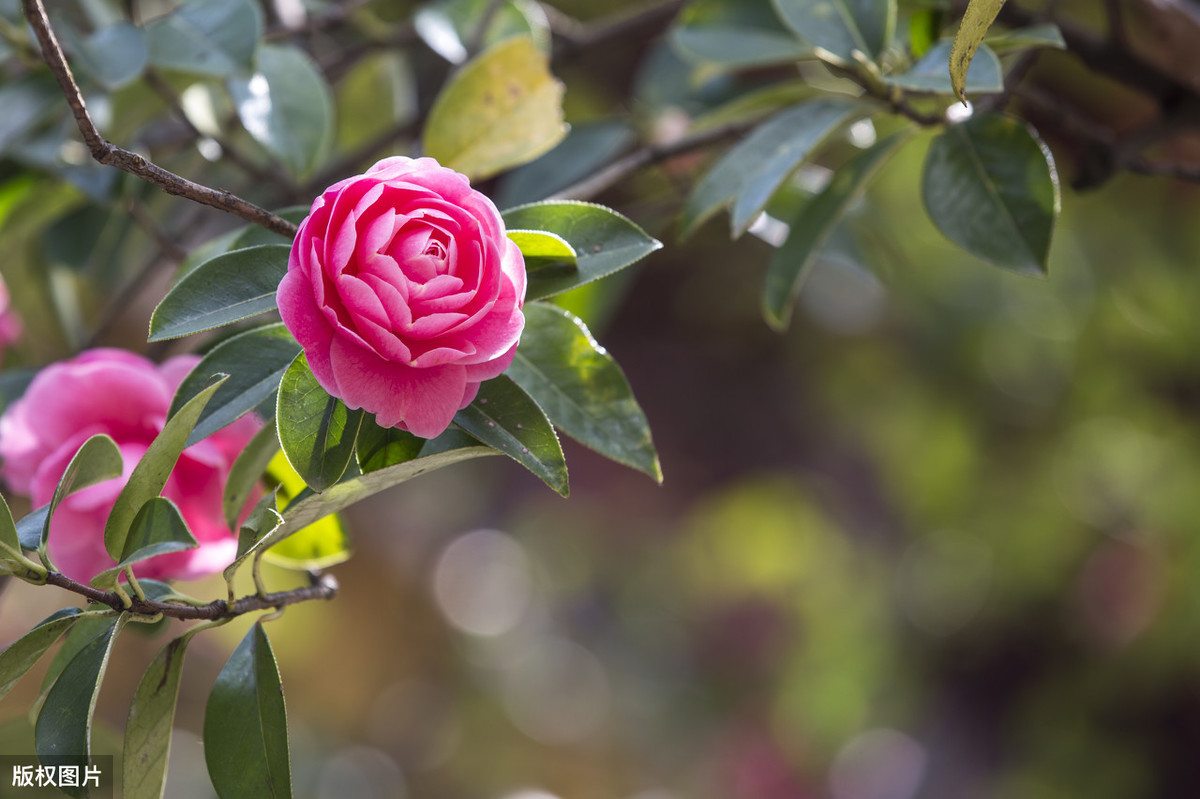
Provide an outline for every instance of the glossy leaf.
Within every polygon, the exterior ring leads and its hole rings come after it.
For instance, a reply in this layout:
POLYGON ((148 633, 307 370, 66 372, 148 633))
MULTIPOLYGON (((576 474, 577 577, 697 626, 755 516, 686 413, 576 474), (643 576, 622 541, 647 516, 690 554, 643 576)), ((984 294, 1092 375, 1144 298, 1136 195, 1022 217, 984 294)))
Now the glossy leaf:
POLYGON ((525 308, 526 326, 513 363, 505 373, 541 407, 554 426, 581 443, 614 460, 639 470, 661 483, 662 473, 647 420, 619 366, 595 340, 582 321, 565 310, 543 303, 528 303, 525 308))
POLYGON ((148 340, 153 342, 180 337, 234 322, 276 309, 275 294, 280 281, 286 273, 290 246, 269 244, 235 250, 219 255, 200 265, 173 286, 156 308, 151 318, 148 340))
MULTIPOLYGON (((109 621, 101 633, 86 643, 83 647, 67 664, 47 695, 35 724, 35 746, 37 754, 43 764, 52 765, 67 757, 68 762, 77 763, 91 754, 91 725, 96 702, 114 641, 128 619, 127 613, 109 621)), ((87 796, 87 788, 66 788, 59 786, 64 792, 77 797, 87 796)))
POLYGON ((10 509, 4 497, 0 494, 0 562, 8 561, 15 563, 13 556, 21 556, 22 548, 17 529, 10 509))
POLYGON ((188 643, 200 627, 196 627, 167 644, 151 662, 140 680, 130 705, 125 730, 122 764, 122 786, 125 799, 162 799, 165 785, 170 745, 183 665, 188 643))
POLYGON ((455 414, 454 423, 476 439, 521 463, 554 490, 564 497, 569 494, 566 463, 558 440, 550 423, 542 409, 512 380, 502 375, 481 385, 478 396, 471 405, 455 414))
POLYGON ((125 552, 131 526, 143 505, 160 494, 182 451, 196 421, 206 405, 223 381, 219 380, 212 383, 183 406, 178 413, 168 419, 162 430, 149 446, 117 498, 106 522, 104 537, 105 546, 110 556, 119 561, 125 552))
POLYGON ((15 524, 21 548, 25 550, 35 551, 39 549, 43 533, 49 517, 50 505, 47 504, 34 509, 15 524))
POLYGON ((162 554, 181 551, 195 547, 199 544, 189 529, 178 508, 172 501, 163 497, 154 497, 145 503, 139 511, 132 524, 122 552, 115 566, 96 575, 91 582, 93 586, 109 591, 117 581, 122 568, 162 554))
POLYGON ((260 429, 234 461, 229 473, 223 495, 224 518, 231 529, 235 528, 268 465, 280 450, 277 433, 275 426, 269 424, 260 429))
POLYGON ((791 36, 773 31, 751 28, 719 27, 684 27, 675 28, 670 35, 670 44, 682 56, 692 62, 713 64, 733 68, 759 67, 792 62, 811 57, 811 48, 791 36))
POLYGON ((240 333, 225 340, 209 351, 184 379, 174 395, 169 415, 173 415, 217 374, 225 374, 229 376, 205 408, 188 441, 189 446, 219 430, 270 399, 276 391, 283 376, 302 348, 281 323, 275 323, 240 333))
POLYGON ((228 87, 243 126, 252 137, 283 162, 295 176, 308 176, 324 156, 332 142, 334 114, 332 92, 322 74, 303 51, 293 46, 263 45, 258 50, 255 73, 248 78, 234 77, 229 80, 228 87))
POLYGON ((571 270, 548 269, 528 275, 526 300, 534 300, 560 293, 599 279, 634 263, 663 245, 627 218, 601 205, 576 201, 543 201, 509 209, 502 214, 507 227, 512 229, 548 231, 564 239, 577 253, 577 269, 571 270))
POLYGON ((427 441, 407 431, 394 428, 385 428, 377 425, 372 415, 364 419, 359 435, 356 453, 360 469, 364 474, 418 458, 427 441))
POLYGON ((145 69, 149 56, 149 51, 144 31, 122 20, 103 27, 86 36, 63 37, 72 51, 72 61, 81 67, 106 89, 111 90, 119 89, 139 77, 145 69))
POLYGON ((246 559, 269 546, 272 534, 279 529, 283 522, 277 506, 275 492, 269 492, 257 503, 239 530, 236 556, 232 563, 224 569, 223 576, 228 581, 232 581, 236 573, 246 559))
POLYGON ((376 463, 386 463, 366 473, 336 484, 321 494, 309 493, 296 497, 288 506, 284 515, 285 524, 271 534, 272 542, 282 540, 293 532, 375 494, 428 472, 470 459, 497 454, 491 447, 480 445, 477 441, 458 430, 451 429, 434 439, 425 441, 418 457, 388 464, 383 458, 389 455, 400 455, 400 450, 389 447, 376 463))
POLYGON ((971 63, 987 32, 1006 0, 969 0, 949 55, 949 73, 954 93, 965 102, 965 85, 971 63))
POLYGON ((287 799, 292 796, 285 703, 275 658, 261 623, 257 623, 248 632, 218 675, 206 707, 203 732, 205 758, 213 787, 221 799, 287 799))
POLYGON ((302 352, 295 359, 280 381, 276 418, 279 442, 291 465, 314 491, 324 491, 340 479, 352 460, 355 441, 363 416, 362 410, 349 410, 342 401, 329 395, 319 384, 309 368, 305 356, 302 352))
MULTIPOLYGON (((351 556, 351 542, 337 515, 331 515, 310 524, 268 548, 263 556, 266 561, 289 569, 323 569, 345 561, 351 556)), ((278 484, 277 495, 281 510, 286 510, 288 504, 305 490, 305 483, 290 465, 283 455, 279 454, 272 461, 268 468, 268 477, 278 484)))
POLYGON ((437 0, 420 6, 413 18, 413 26, 418 36, 435 52, 453 64, 460 64, 468 59, 470 45, 477 41, 486 47, 513 36, 531 36, 541 50, 547 50, 549 45, 549 25, 545 14, 537 3, 526 0, 509 0, 495 4, 489 11, 491 0, 437 0), (481 31, 480 26, 486 18, 488 29, 481 31))
POLYGON ((944 235, 964 249, 1002 268, 1033 275, 1045 275, 1051 238, 1060 205, 1057 175, 1049 150, 1023 122, 998 114, 985 114, 950 127, 934 140, 926 157, 922 182, 923 199, 931 218, 944 235))
POLYGON ((78 619, 82 612, 78 608, 70 607, 55 612, 0 652, 0 700, 4 697, 22 676, 29 671, 48 650, 78 619))
POLYGON ((855 60, 852 53, 856 50, 873 59, 889 46, 895 22, 896 12, 896 0, 772 0, 781 18, 789 28, 806 41, 851 62, 855 60))
POLYGON ((492 195, 497 205, 502 208, 543 199, 598 171, 635 143, 637 138, 630 126, 623 120, 612 119, 573 124, 566 137, 553 149, 536 159, 513 170, 504 176, 496 193, 492 195))
POLYGON ((443 165, 464 173, 474 180, 482 179, 537 157, 553 148, 566 134, 561 105, 563 86, 549 72, 546 58, 529 37, 514 37, 492 47, 468 63, 448 81, 432 107, 423 135, 424 151, 443 165))
MULTIPOLYGON (((954 90, 946 66, 951 46, 950 40, 941 40, 933 45, 919 62, 906 72, 884 78, 887 82, 910 91, 952 94, 954 90)), ((971 93, 995 93, 1003 90, 1003 74, 999 59, 987 45, 981 45, 966 75, 964 90, 971 93)))
POLYGON ((46 549, 51 527, 51 520, 58 505, 64 498, 76 491, 101 482, 122 476, 123 460, 120 450, 114 440, 105 434, 96 434, 87 439, 76 452, 66 467, 49 504, 42 524, 41 535, 37 549, 44 563, 49 564, 46 549))
POLYGON ((731 223, 734 236, 740 235, 751 225, 774 193, 786 180, 830 135, 863 111, 856 105, 838 100, 814 100, 796 106, 779 113, 760 125, 744 140, 730 149, 699 183, 686 201, 681 220, 681 236, 688 237, 704 221, 723 207, 733 204, 731 223))
POLYGON ((830 182, 791 222, 788 238, 772 257, 764 284, 763 297, 764 314, 770 326, 781 330, 787 327, 795 299, 819 252, 848 209, 857 199, 880 168, 907 137, 902 134, 896 134, 859 154, 851 161, 836 171, 830 182))
POLYGON ((544 231, 524 230, 507 230, 508 236, 521 250, 527 272, 531 272, 551 267, 573 271, 577 270, 577 256, 573 247, 563 238, 555 234, 544 231))
POLYGON ((249 0, 189 0, 171 12, 147 23, 145 30, 150 63, 157 67, 201 75, 222 76, 250 69, 262 28, 261 11, 249 0))

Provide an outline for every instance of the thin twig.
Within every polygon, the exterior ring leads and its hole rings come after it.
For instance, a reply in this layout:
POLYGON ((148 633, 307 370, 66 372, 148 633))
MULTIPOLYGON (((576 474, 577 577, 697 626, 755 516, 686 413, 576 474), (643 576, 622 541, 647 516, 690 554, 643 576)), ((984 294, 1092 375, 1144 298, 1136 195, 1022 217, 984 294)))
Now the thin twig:
POLYGON ((288 591, 247 596, 230 603, 224 600, 215 600, 208 604, 199 606, 144 600, 133 597, 131 606, 126 607, 118 593, 114 591, 106 592, 76 581, 60 573, 51 571, 47 575, 46 583, 60 587, 84 597, 90 602, 106 605, 114 610, 144 615, 161 615, 184 620, 215 620, 234 617, 253 612, 274 609, 280 609, 289 605, 316 600, 332 600, 337 595, 338 587, 336 579, 329 575, 313 575, 312 585, 288 591))
POLYGON ((85 142, 93 158, 101 164, 110 165, 155 184, 168 193, 231 213, 274 232, 293 238, 298 230, 295 225, 229 192, 195 183, 158 166, 142 156, 114 145, 100 134, 87 110, 82 94, 51 26, 42 0, 22 0, 25 15, 39 42, 43 56, 63 92, 85 142))

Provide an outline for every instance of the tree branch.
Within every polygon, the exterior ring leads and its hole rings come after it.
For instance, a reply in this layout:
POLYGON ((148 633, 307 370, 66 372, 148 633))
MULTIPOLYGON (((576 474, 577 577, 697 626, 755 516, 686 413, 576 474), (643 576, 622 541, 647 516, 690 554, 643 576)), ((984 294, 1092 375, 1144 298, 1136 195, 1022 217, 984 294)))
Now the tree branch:
POLYGON ((215 600, 209 604, 198 606, 143 600, 133 597, 131 606, 126 607, 117 592, 106 592, 76 581, 60 573, 51 571, 47 575, 46 583, 60 587, 84 597, 93 603, 106 605, 117 611, 125 611, 145 615, 161 614, 168 617, 186 620, 214 620, 234 617, 248 613, 281 608, 290 605, 312 600, 331 600, 337 595, 338 587, 336 579, 329 575, 312 575, 312 585, 288 591, 247 596, 230 603, 223 600, 215 600))
POLYGON ((81 134, 93 158, 99 163, 112 166, 151 182, 169 193, 234 214, 250 222, 289 237, 295 237, 297 226, 225 190, 215 189, 190 181, 156 165, 140 155, 121 148, 108 141, 100 134, 87 110, 82 94, 51 26, 42 0, 22 0, 25 15, 39 42, 43 56, 66 98, 81 134))

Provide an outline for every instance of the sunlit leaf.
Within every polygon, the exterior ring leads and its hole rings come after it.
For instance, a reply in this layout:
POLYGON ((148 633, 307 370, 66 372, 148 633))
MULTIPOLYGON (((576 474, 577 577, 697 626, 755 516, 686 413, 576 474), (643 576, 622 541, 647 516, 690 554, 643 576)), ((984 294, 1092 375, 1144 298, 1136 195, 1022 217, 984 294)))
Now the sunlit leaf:
POLYGON ((931 218, 944 235, 962 248, 1002 268, 1033 275, 1045 275, 1051 239, 1060 206, 1059 186, 1053 160, 1048 149, 1024 123, 999 114, 984 114, 947 128, 931 145, 926 157, 922 182, 922 196, 931 218))
POLYGON ((283 162, 295 176, 306 177, 323 158, 332 141, 334 126, 333 94, 322 74, 303 51, 293 46, 263 45, 258 49, 255 73, 248 78, 232 77, 228 84, 242 124, 252 137, 283 162))
MULTIPOLYGON (((267 549, 263 556, 266 561, 289 569, 324 569, 346 560, 352 555, 350 540, 339 518, 334 514, 308 525, 267 549)), ((268 478, 279 486, 276 494, 281 510, 285 510, 290 502, 305 491, 305 483, 280 452, 271 462, 267 470, 268 478)), ((367 423, 370 415, 364 415, 363 426, 367 423)))
POLYGON ((262 626, 260 622, 251 628, 218 675, 206 707, 203 730, 205 758, 213 787, 221 799, 289 799, 292 794, 285 704, 276 661, 262 626))
POLYGON ((551 267, 573 271, 577 269, 577 256, 573 247, 560 236, 545 231, 523 230, 507 230, 508 237, 520 248, 525 264, 526 270, 530 272, 551 267))
POLYGON ((628 382, 614 359, 599 346, 581 320, 563 309, 540 303, 528 303, 525 309, 526 327, 514 361, 506 372, 545 412, 554 426, 581 443, 614 460, 639 470, 661 482, 662 474, 646 417, 634 397, 628 382))
POLYGON ((860 154, 836 171, 828 185, 791 221, 788 238, 771 258, 763 290, 763 310, 769 324, 777 329, 786 329, 795 299, 819 252, 848 209, 862 193, 871 179, 907 138, 904 134, 896 134, 860 154))
POLYGON ((569 493, 566 464, 559 442, 551 424, 542 410, 526 393, 509 378, 502 376, 483 383, 475 400, 466 408, 459 411, 454 418, 454 423, 475 438, 522 464, 563 497, 569 493))
POLYGON ((314 491, 323 491, 341 479, 352 459, 355 441, 364 411, 348 409, 341 400, 331 396, 320 386, 308 365, 305 355, 301 352, 286 371, 280 384, 276 416, 279 442, 291 465, 314 491))
POLYGON ((704 221, 723 207, 732 204, 731 226, 735 237, 745 231, 753 222, 774 193, 799 166, 835 131, 864 111, 853 103, 837 100, 813 100, 796 106, 779 113, 760 125, 744 140, 731 148, 701 180, 686 201, 681 218, 681 236, 688 237, 704 221))
POLYGON ((528 277, 526 300, 534 300, 560 293, 599 279, 634 263, 663 245, 627 218, 601 205, 576 201, 546 201, 515 207, 502 212, 506 227, 517 230, 536 230, 550 232, 564 239, 575 250, 577 261, 575 270, 546 269, 535 272, 528 277))
POLYGON ((486 47, 513 36, 530 36, 541 50, 548 50, 550 39, 549 25, 545 13, 537 3, 529 0, 508 0, 494 4, 489 0, 436 0, 420 7, 413 18, 413 26, 419 37, 434 51, 451 63, 460 64, 467 60, 470 46, 476 42, 486 47), (485 19, 487 23, 487 30, 479 30, 485 19))
POLYGON ((246 0, 189 0, 167 14, 157 17, 146 24, 145 31, 150 63, 157 67, 202 75, 223 76, 250 69, 262 27, 261 12, 256 4, 246 0))
POLYGON ((538 157, 556 145, 566 133, 561 104, 563 86, 548 72, 546 55, 539 51, 529 37, 515 37, 495 45, 467 64, 449 80, 431 109, 423 137, 424 151, 442 164, 478 180, 538 157))
POLYGON ((955 38, 949 57, 949 72, 954 93, 965 102, 965 85, 970 65, 984 37, 1006 0, 969 0, 955 38))
POLYGON ((200 265, 173 286, 156 308, 151 318, 148 341, 161 341, 211 329, 276 309, 275 293, 286 272, 290 247, 276 244, 267 244, 223 253, 200 265))
POLYGON ((789 28, 810 44, 821 47, 847 61, 854 61, 852 53, 856 50, 870 58, 876 58, 890 43, 896 16, 896 0, 772 0, 779 14, 789 28))
POLYGON ((231 467, 223 495, 223 507, 225 520, 231 529, 237 526, 238 521, 268 465, 280 450, 276 428, 274 424, 269 424, 260 429, 238 456, 231 467))

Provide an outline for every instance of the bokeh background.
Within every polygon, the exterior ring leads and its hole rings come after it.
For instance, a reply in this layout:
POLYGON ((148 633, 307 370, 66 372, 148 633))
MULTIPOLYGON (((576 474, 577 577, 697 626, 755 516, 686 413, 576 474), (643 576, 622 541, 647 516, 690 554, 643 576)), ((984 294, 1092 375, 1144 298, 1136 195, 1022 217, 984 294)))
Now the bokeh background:
MULTIPOLYGON (((342 587, 335 603, 294 606, 269 626, 287 694, 296 796, 437 799, 928 799, 990 797, 1118 799, 1200 795, 1200 542, 1200 313, 1196 189, 1163 179, 1122 176, 1087 194, 1066 190, 1046 281, 1006 274, 962 254, 934 230, 919 203, 921 145, 892 161, 809 279, 790 330, 773 334, 759 316, 758 295, 771 245, 753 236, 731 243, 722 217, 680 244, 673 217, 706 154, 662 163, 600 196, 668 244, 604 288, 565 298, 624 367, 654 430, 665 476, 662 486, 565 441, 573 494, 563 501, 512 462, 487 458, 424 476, 346 512, 357 556, 333 570, 342 587)), ((619 103, 642 130, 670 130, 721 86, 688 77, 661 43, 648 38, 562 64, 569 118, 578 126, 608 118, 619 103)), ((47 221, 57 216, 0 204, 11 259, 1 265, 19 307, 34 308, 56 291, 85 303, 111 285, 111 265, 64 273, 45 248, 47 221)), ((249 624, 240 621, 194 641, 185 674, 167 796, 209 797, 199 736, 207 687, 249 624)), ((110 748, 141 670, 165 639, 128 634, 120 643, 99 701, 97 737, 110 748)), ((11 640, 64 600, 50 590, 10 584, 0 597, 0 642, 11 640)), ((39 688, 32 675, 0 707, 0 751, 32 751, 22 715, 39 688)), ((66 354, 71 336, 27 309, 30 337, 12 357, 33 364, 66 354)), ((105 339, 136 348, 158 288, 151 280, 105 339)), ((512 176, 484 187, 511 200, 535 191, 512 176)), ((338 145, 349 150, 364 134, 348 127, 338 145)), ((343 81, 338 103, 364 102, 343 81)), ((272 586, 298 582, 293 575, 269 572, 272 586)), ((222 594, 217 583, 193 586, 195 595, 222 594)), ((578 4, 581 18, 609 9, 578 4)))

